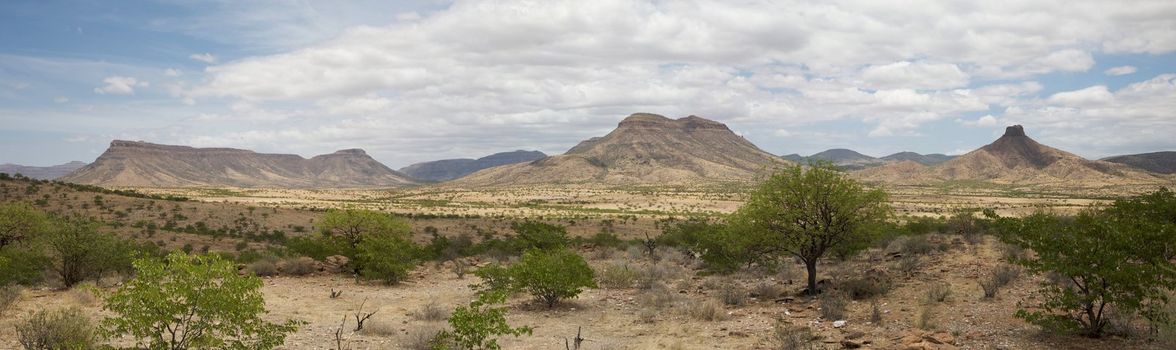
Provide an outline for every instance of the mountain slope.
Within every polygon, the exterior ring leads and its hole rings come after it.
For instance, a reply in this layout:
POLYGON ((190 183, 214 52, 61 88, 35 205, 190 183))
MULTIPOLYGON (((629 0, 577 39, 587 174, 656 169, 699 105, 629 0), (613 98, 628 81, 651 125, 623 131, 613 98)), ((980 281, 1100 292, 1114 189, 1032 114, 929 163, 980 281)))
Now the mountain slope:
POLYGON ((850 170, 861 169, 880 165, 884 163, 882 160, 847 149, 831 149, 811 155, 806 159, 814 160, 828 161, 839 167, 850 170))
POLYGON ((30 166, 26 166, 14 164, 0 164, 0 173, 14 174, 20 174, 30 178, 41 180, 53 180, 68 174, 86 165, 86 163, 78 161, 74 161, 63 164, 44 167, 30 166))
POLYGON ((879 158, 889 162, 912 161, 924 165, 933 165, 942 163, 957 157, 941 154, 921 154, 913 152, 900 152, 879 158))
POLYGON ((440 182, 455 179, 488 168, 502 165, 534 161, 546 157, 543 152, 518 150, 511 152, 501 152, 477 159, 450 159, 418 163, 399 169, 399 171, 417 179, 440 182))
POLYGON ((1104 161, 1127 165, 1136 168, 1162 174, 1176 174, 1176 151, 1165 151, 1163 152, 1157 152, 1138 154, 1114 156, 1101 159, 1104 161))
POLYGON ((196 148, 184 146, 163 145, 141 142, 114 140, 106 151, 94 162, 60 179, 69 182, 108 186, 176 187, 214 186, 300 188, 324 187, 329 188, 370 187, 387 187, 415 184, 407 176, 392 170, 368 156, 363 150, 351 149, 305 159, 297 155, 256 153, 251 151, 226 148, 196 148))
POLYGON ((722 123, 694 116, 674 120, 655 114, 638 113, 631 115, 620 122, 617 128, 603 137, 596 137, 583 141, 564 154, 529 162, 486 169, 454 181, 454 185, 467 186, 559 183, 649 184, 688 183, 703 181, 747 181, 769 166, 789 163, 764 151, 734 133, 722 123))
POLYGON ((1005 134, 992 143, 936 166, 920 168, 907 164, 894 164, 858 172, 854 175, 867 180, 891 183, 923 183, 953 180, 973 180, 997 183, 1018 184, 1084 186, 1155 183, 1165 181, 1152 174, 1120 164, 1088 160, 1068 152, 1040 144, 1026 135, 1021 125, 1007 127, 1005 134))

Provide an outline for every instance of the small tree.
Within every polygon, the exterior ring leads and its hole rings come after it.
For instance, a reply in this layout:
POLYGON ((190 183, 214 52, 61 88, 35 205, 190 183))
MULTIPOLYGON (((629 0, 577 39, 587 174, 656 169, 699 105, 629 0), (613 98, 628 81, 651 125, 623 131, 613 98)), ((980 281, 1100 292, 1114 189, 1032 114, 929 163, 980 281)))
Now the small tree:
POLYGON ((458 306, 448 320, 451 330, 438 332, 432 342, 433 349, 445 349, 454 348, 468 350, 496 350, 501 348, 497 342, 497 337, 504 335, 518 336, 531 334, 531 328, 526 326, 518 327, 511 327, 506 321, 506 309, 494 305, 503 303, 508 292, 501 290, 488 290, 478 294, 478 298, 466 306, 458 306))
POLYGON ((407 239, 395 234, 370 234, 365 236, 358 246, 356 256, 362 277, 373 280, 382 280, 388 284, 395 284, 406 278, 410 269, 415 265, 420 249, 417 245, 407 239))
POLYGON ((1078 332, 1091 337, 1100 337, 1109 323, 1107 312, 1112 309, 1122 314, 1137 314, 1156 324, 1168 324, 1170 320, 1164 309, 1176 280, 1176 266, 1169 257, 1174 231, 1155 226, 1171 217, 1155 216, 1166 205, 1176 205, 1176 201, 1155 202, 1148 199, 1171 195, 1163 192, 1140 198, 1117 202, 1109 209, 1099 212, 1084 212, 1072 218, 1040 213, 1018 219, 997 217, 992 211, 986 213, 994 222, 1003 241, 1034 251, 1032 258, 1018 258, 1013 262, 1035 273, 1048 273, 1060 277, 1044 284, 1041 290, 1045 300, 1034 310, 1018 309, 1016 316, 1048 329, 1066 332, 1078 332))
POLYGON ((732 217, 738 236, 750 240, 746 246, 763 249, 764 254, 788 254, 800 259, 806 265, 808 276, 808 293, 817 294, 817 264, 826 253, 837 250, 846 255, 845 248, 862 249, 872 236, 872 227, 878 227, 892 212, 886 202, 886 194, 880 190, 868 190, 859 183, 838 172, 830 163, 814 163, 807 168, 791 167, 774 174, 761 185, 732 217))
POLYGON ((547 251, 537 250, 531 250, 525 253, 520 262, 510 268, 514 283, 521 289, 525 290, 538 300, 543 302, 550 308, 563 299, 576 297, 585 288, 597 288, 593 271, 582 257, 567 248, 547 251))
POLYGON ((411 228, 408 222, 394 217, 385 213, 367 210, 345 209, 347 210, 330 210, 319 221, 319 225, 324 232, 333 235, 342 236, 348 240, 353 248, 359 245, 365 235, 376 234, 399 234, 407 237, 411 228))
POLYGON ((271 349, 282 344, 288 334, 295 331, 299 322, 290 320, 283 324, 270 323, 260 317, 266 313, 260 288, 263 282, 256 277, 238 275, 233 264, 215 255, 201 255, 191 256, 173 252, 163 260, 143 258, 134 261, 136 276, 106 298, 105 308, 115 315, 102 321, 105 332, 115 336, 128 335, 138 339, 140 347, 175 350, 188 349, 271 349))
POLYGON ((53 270, 61 279, 66 288, 88 279, 100 277, 103 272, 124 269, 130 266, 130 245, 110 234, 98 232, 98 223, 87 219, 77 218, 69 218, 58 223, 44 238, 52 263, 53 270))

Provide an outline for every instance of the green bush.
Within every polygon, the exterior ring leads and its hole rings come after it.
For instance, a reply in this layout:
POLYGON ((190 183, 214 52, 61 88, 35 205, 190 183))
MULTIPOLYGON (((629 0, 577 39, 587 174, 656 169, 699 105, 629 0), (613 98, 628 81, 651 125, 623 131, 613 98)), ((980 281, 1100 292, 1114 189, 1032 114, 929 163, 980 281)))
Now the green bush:
POLYGON ((478 298, 466 306, 457 307, 448 319, 451 330, 441 331, 434 337, 431 345, 433 349, 496 350, 501 348, 497 341, 497 337, 504 335, 509 335, 517 337, 523 335, 530 335, 532 331, 530 327, 511 327, 506 321, 506 312, 504 308, 493 306, 505 302, 506 292, 499 290, 480 293, 478 298))
POLYGON ((70 218, 63 220, 47 233, 43 240, 49 252, 53 270, 67 288, 88 279, 96 279, 106 272, 113 271, 129 271, 131 265, 132 245, 108 233, 98 232, 98 223, 87 219, 70 218))
POLYGON ((43 278, 45 269, 50 265, 50 261, 48 257, 41 253, 39 249, 33 249, 14 246, 0 248, 0 286, 13 285, 11 284, 31 285, 40 282, 43 278))
POLYGON ((512 228, 516 233, 516 238, 519 244, 518 251, 525 251, 532 249, 549 250, 563 248, 569 246, 571 241, 567 236, 566 229, 562 226, 549 224, 541 222, 528 220, 528 221, 512 223, 512 228))
POLYGON ((596 288, 593 271, 581 256, 568 249, 559 249, 550 251, 532 250, 525 253, 521 261, 510 268, 513 277, 519 288, 526 291, 550 308, 561 300, 577 297, 584 288, 596 288))
POLYGON ((1072 218, 1040 213, 1021 218, 1000 218, 990 211, 985 214, 995 219, 995 226, 1003 241, 1034 252, 1030 258, 1018 258, 1013 261, 1031 272, 1058 276, 1040 290, 1045 300, 1033 311, 1021 309, 1015 315, 1051 330, 1066 332, 1078 332, 1091 337, 1101 337, 1110 321, 1104 310, 1114 310, 1121 315, 1138 315, 1158 326, 1170 324, 1170 316, 1165 310, 1170 294, 1176 285, 1176 264, 1172 260, 1176 245, 1176 196, 1165 188, 1154 193, 1130 199, 1117 201, 1108 209, 1084 212, 1072 218))
POLYGON ((318 234, 289 238, 284 245, 291 251, 298 255, 306 256, 319 261, 324 260, 327 256, 342 255, 340 256, 354 257, 355 253, 349 242, 346 238, 336 236, 318 234))
POLYGON ((0 248, 2 248, 38 237, 50 228, 48 217, 44 212, 26 203, 12 203, 0 204, 0 248))
POLYGON ((369 280, 381 280, 388 284, 395 284, 407 278, 409 270, 415 266, 420 250, 414 243, 405 238, 392 234, 374 234, 365 236, 357 247, 357 266, 362 277, 369 280))
POLYGON ((18 324, 16 328, 19 343, 27 350, 94 349, 100 340, 99 332, 91 326, 92 322, 80 309, 72 308, 52 311, 40 310, 18 324))
POLYGON ((114 336, 130 336, 153 349, 272 349, 282 344, 288 334, 296 330, 298 322, 290 320, 283 324, 275 324, 261 319, 266 312, 261 290, 262 280, 252 276, 239 276, 233 263, 214 255, 192 256, 174 252, 163 259, 142 258, 134 261, 136 276, 106 298, 104 307, 114 315, 102 321, 105 332, 114 336))

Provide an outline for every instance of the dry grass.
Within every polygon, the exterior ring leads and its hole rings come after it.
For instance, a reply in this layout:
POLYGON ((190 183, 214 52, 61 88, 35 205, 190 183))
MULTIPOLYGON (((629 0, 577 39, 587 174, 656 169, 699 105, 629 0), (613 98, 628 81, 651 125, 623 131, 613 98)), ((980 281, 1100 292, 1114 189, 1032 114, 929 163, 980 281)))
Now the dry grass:
POLYGON ((820 336, 815 333, 809 327, 779 323, 774 327, 772 335, 769 340, 771 349, 786 350, 816 350, 825 348, 820 336))
POLYGON ((747 291, 736 283, 732 282, 727 282, 720 287, 719 294, 719 298, 725 305, 732 306, 741 306, 745 304, 747 295, 747 291))
POLYGON ((284 274, 295 276, 305 276, 317 272, 317 263, 312 259, 308 257, 298 257, 284 260, 278 264, 279 270, 284 274))
POLYGON ((5 316, 6 312, 15 306, 19 301, 23 292, 22 288, 15 285, 0 287, 0 316, 5 316))
POLYGON ((259 277, 264 277, 275 276, 278 274, 278 270, 277 266, 273 262, 266 260, 261 260, 252 263, 248 265, 249 271, 259 277))
POLYGON ((722 321, 727 319, 727 314, 723 306, 719 301, 713 300, 707 300, 702 302, 689 304, 685 307, 686 314, 695 320, 702 321, 722 321))
POLYGON ((449 316, 449 311, 445 308, 441 306, 435 301, 430 301, 415 312, 413 314, 414 319, 422 321, 441 321, 446 320, 449 316))
POLYGON ((928 286, 926 297, 926 301, 929 303, 940 303, 945 302, 952 293, 951 286, 946 283, 933 283, 928 286))
POLYGON ((359 333, 369 336, 386 337, 393 337, 399 335, 399 330, 396 324, 382 319, 373 319, 364 322, 364 327, 359 333))
POLYGON ((425 326, 408 332, 403 338, 400 345, 401 345, 403 349, 416 350, 429 350, 433 349, 433 341, 439 332, 443 330, 443 327, 431 326, 425 326))
POLYGON ((751 292, 753 296, 761 300, 770 300, 778 298, 784 293, 784 289, 780 286, 771 282, 760 282, 753 287, 751 292))
POLYGON ((830 320, 841 320, 845 318, 846 314, 846 309, 850 301, 849 297, 842 293, 836 292, 827 292, 819 299, 820 310, 820 314, 823 319, 830 320))
POLYGON ((635 282, 638 278, 638 272, 632 269, 626 264, 614 264, 601 271, 598 280, 599 285, 604 288, 613 289, 623 289, 632 288, 635 282))

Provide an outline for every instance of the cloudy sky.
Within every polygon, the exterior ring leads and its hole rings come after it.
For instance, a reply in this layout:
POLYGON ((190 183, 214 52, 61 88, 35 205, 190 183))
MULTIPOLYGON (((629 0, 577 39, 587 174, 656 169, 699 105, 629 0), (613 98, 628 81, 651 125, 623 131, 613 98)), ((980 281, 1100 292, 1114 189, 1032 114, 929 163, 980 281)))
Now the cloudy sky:
POLYGON ((557 155, 587 137, 605 134, 629 113, 650 112, 677 118, 693 114, 720 121, 769 152, 806 154, 841 146, 876 156, 907 150, 925 153, 962 153, 992 141, 1007 124, 1020 123, 1039 141, 1089 157, 1176 149, 1176 10, 1174 1, 914 1, 907 4, 873 1, 433 1, 36 1, 8 0, 0 8, 0 161, 34 165, 94 160, 114 138, 199 146, 222 146, 311 156, 345 148, 362 148, 392 168, 440 158, 476 157, 499 151, 533 148, 557 155))

